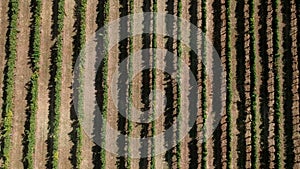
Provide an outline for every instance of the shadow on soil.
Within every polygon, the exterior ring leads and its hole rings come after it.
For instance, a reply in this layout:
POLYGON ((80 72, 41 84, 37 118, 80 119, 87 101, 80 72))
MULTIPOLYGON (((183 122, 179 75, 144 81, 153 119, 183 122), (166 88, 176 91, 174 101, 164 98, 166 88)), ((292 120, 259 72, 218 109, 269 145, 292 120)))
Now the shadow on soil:
MULTIPOLYGON (((32 98, 37 96, 34 96, 35 89, 32 83, 32 81, 29 81, 26 85, 27 93, 28 91, 26 98, 27 103, 26 110, 26 119, 24 127, 24 132, 22 141, 23 149, 23 155, 22 159, 23 165, 24 168, 28 168, 29 159, 26 158, 27 154, 29 154, 32 147, 29 147, 29 141, 33 139, 34 138, 30 138, 29 131, 30 133, 30 123, 35 123, 30 120, 35 118, 35 111, 37 110, 31 110, 31 109, 30 105, 34 104, 38 104, 33 102, 32 103, 32 98), (33 112, 34 114, 31 113, 33 112)), ((29 52, 28 54, 30 57, 29 61, 30 67, 34 72, 34 66, 39 63, 34 63, 34 55, 33 57, 34 51, 34 39, 35 29, 34 25, 36 21, 35 21, 33 16, 31 16, 32 22, 31 20, 30 31, 29 48, 29 52)), ((35 13, 36 11, 37 5, 35 1, 32 1, 30 5, 30 9, 31 13, 35 13)))
MULTIPOLYGON (((222 13, 221 9, 223 4, 222 5, 221 0, 215 0, 212 5, 213 7, 214 15, 213 20, 214 24, 213 33, 213 44, 216 51, 219 55, 220 56, 222 49, 221 42, 222 44, 221 37, 222 22, 221 17, 222 13)), ((214 155, 213 165, 217 168, 221 168, 222 166, 222 154, 223 154, 221 145, 222 125, 220 122, 213 133, 213 157, 214 155)), ((221 91, 220 91, 222 83, 221 81, 222 75, 220 70, 216 70, 220 67, 222 67, 222 65, 217 65, 218 61, 217 63, 214 59, 213 64, 214 65, 213 70, 213 99, 213 103, 221 103, 221 91)), ((222 107, 221 106, 223 105, 218 105, 214 104, 213 107, 213 112, 221 112, 222 107)))
MULTIPOLYGON (((169 129, 173 124, 174 122, 175 111, 176 111, 174 106, 175 98, 174 91, 176 91, 175 88, 176 85, 170 74, 166 73, 164 73, 165 88, 164 89, 166 94, 167 100, 167 101, 164 114, 165 118, 164 127, 165 130, 169 129)), ((172 37, 174 33, 174 31, 175 21, 169 20, 168 19, 166 26, 168 36, 165 37, 166 41, 165 47, 169 52, 174 53, 175 49, 174 48, 174 40, 172 37)), ((165 153, 165 160, 167 163, 169 168, 173 168, 172 167, 175 161, 175 147, 174 147, 170 149, 165 153)), ((166 9, 167 13, 173 15, 175 14, 174 9, 174 0, 168 0, 166 3, 166 9)), ((175 70, 174 65, 175 64, 166 58, 168 58, 173 57, 170 53, 166 54, 171 56, 164 57, 167 59, 165 59, 166 66, 170 71, 175 70)), ((165 145, 166 147, 170 144, 169 142, 174 140, 174 135, 170 136, 165 137, 165 145)))
MULTIPOLYGON (((151 80, 150 73, 151 73, 150 69, 146 69, 142 71, 142 85, 141 90, 142 92, 141 97, 141 101, 143 105, 143 107, 141 111, 146 111, 150 109, 150 100, 149 98, 151 90, 151 80)), ((150 55, 150 50, 144 50, 142 53, 142 63, 143 67, 150 67, 150 59, 153 57, 149 57, 150 55)), ((142 36, 142 45, 143 43, 142 49, 148 49, 152 46, 150 46, 151 42, 151 35, 149 34, 143 33, 142 36)), ((141 138, 145 138, 148 137, 149 133, 150 126, 147 122, 147 124, 141 124, 142 128, 140 135, 141 138)), ((145 16, 143 24, 144 24, 143 32, 149 32, 151 28, 150 23, 151 25, 151 18, 147 16, 145 16)), ((147 158, 141 158, 139 162, 139 168, 148 168, 149 164, 149 159, 147 158)), ((143 12, 150 12, 151 10, 151 6, 150 1, 144 0, 143 3, 143 12)), ((149 148, 148 150, 149 143, 143 141, 140 151, 144 151, 142 152, 148 154, 149 148)))
POLYGON ((237 54, 237 64, 236 68, 237 84, 236 88, 237 88, 240 99, 241 100, 237 102, 238 113, 238 117, 236 121, 238 132, 239 130, 238 137, 238 144, 237 149, 238 155, 237 164, 239 168, 244 168, 246 165, 246 137, 245 139, 246 129, 245 123, 246 117, 246 105, 245 84, 245 76, 246 72, 245 61, 245 42, 244 44, 245 38, 245 17, 243 12, 245 7, 245 2, 243 1, 237 1, 237 5, 235 11, 235 16, 237 19, 237 24, 236 28, 237 34, 237 40, 235 45, 237 54))
MULTIPOLYGON (((118 112, 118 130, 122 135, 126 135, 127 134, 126 129, 126 119, 122 114, 121 116, 120 111, 126 112, 128 104, 127 105, 128 83, 128 71, 127 66, 122 68, 119 67, 118 74, 119 72, 118 85, 118 91, 119 89, 118 96, 118 112)), ((127 62, 123 64, 128 64, 127 60, 125 60, 128 56, 128 52, 129 38, 126 38, 126 39, 119 41, 119 64, 122 62, 127 62)), ((122 17, 128 15, 129 11, 129 6, 127 1, 125 0, 119 0, 119 4, 121 4, 121 6, 119 9, 120 14, 119 17, 122 17)), ((126 138, 119 137, 117 141, 118 149, 118 150, 120 154, 125 154, 126 150, 127 140, 124 139, 126 138)), ((126 157, 122 156, 118 156, 120 157, 117 157, 116 165, 121 169, 126 168, 126 157)), ((128 22, 123 22, 119 24, 120 28, 120 35, 128 34, 129 30, 123 28, 128 28, 129 26, 128 22)))
MULTIPOLYGON (((103 71, 104 59, 100 62, 99 60, 95 63, 101 62, 98 68, 97 65, 94 65, 97 72, 96 75, 95 83, 95 87, 97 99, 96 99, 99 109, 102 112, 96 112, 97 108, 95 106, 94 117, 94 122, 93 129, 94 127, 93 136, 94 143, 98 143, 102 144, 104 136, 103 135, 103 125, 102 127, 103 121, 100 121, 101 114, 99 113, 103 112, 103 98, 105 97, 103 93, 104 89, 103 83, 105 83, 103 79, 103 71)), ((105 151, 100 145, 96 144, 92 147, 92 162, 94 166, 93 168, 95 169, 105 167, 105 151)), ((97 17, 96 22, 98 30, 99 29, 103 27, 105 18, 104 7, 106 1, 99 1, 97 5, 97 17)), ((95 35, 97 40, 101 43, 97 43, 96 48, 96 52, 99 53, 103 54, 104 51, 99 51, 104 48, 103 47, 103 37, 97 34, 95 35)), ((96 60, 101 58, 98 57, 97 56, 96 60)))
POLYGON ((294 164, 295 156, 294 150, 293 133, 293 120, 293 115, 292 111, 293 103, 293 91, 292 93, 293 85, 293 66, 292 68, 293 62, 292 46, 291 27, 291 1, 283 1, 283 3, 281 11, 283 15, 283 21, 285 25, 283 28, 283 46, 284 50, 283 65, 284 76, 283 77, 283 101, 284 114, 283 112, 284 120, 284 129, 285 139, 284 144, 285 150, 284 155, 285 153, 285 164, 284 168, 293 168, 294 164))
MULTIPOLYGON (((197 135, 197 123, 194 123, 192 128, 189 133, 189 138, 190 136, 191 140, 188 144, 189 152, 189 168, 191 169, 198 168, 199 163, 198 159, 199 159, 197 142, 198 144, 197 135)), ((192 0, 190 3, 189 11, 190 17, 190 21, 193 25, 198 26, 198 16, 197 18, 198 9, 197 0, 192 0)), ((197 83, 198 81, 198 60, 196 52, 191 50, 189 53, 190 55, 190 69, 196 79, 197 83)), ((189 112, 193 111, 198 109, 197 104, 197 103, 193 104, 191 103, 195 100, 199 100, 195 98, 197 98, 198 93, 194 93, 193 92, 189 93, 189 103, 190 101, 189 108, 189 112)), ((197 36, 192 36, 198 33, 197 32, 193 32, 194 29, 192 27, 190 28, 191 32, 190 41, 191 39, 190 46, 194 45, 195 44, 193 42, 197 41, 197 36)), ((198 86, 193 86, 192 90, 190 91, 195 91, 198 86)), ((198 49, 194 47, 196 46, 193 47, 193 49, 198 49)), ((192 82, 193 81, 189 82, 192 83, 192 82)), ((192 119, 189 120, 192 121, 192 119)))
MULTIPOLYGON (((71 157, 70 155, 69 159, 74 169, 79 168, 80 168, 81 156, 78 155, 81 154, 82 150, 81 151, 82 139, 83 135, 80 123, 75 109, 74 104, 79 104, 74 102, 74 101, 71 95, 71 97, 72 101, 70 107, 70 118, 72 122, 71 126, 72 130, 68 135, 73 144, 70 151, 71 157)), ((81 10, 82 1, 80 0, 75 0, 75 4, 74 13, 75 22, 73 26, 74 30, 76 33, 73 37, 73 49, 72 68, 75 72, 74 68, 77 58, 78 58, 83 46, 81 45, 85 43, 85 38, 83 43, 82 41, 81 36, 81 22, 84 21, 80 14, 81 10)), ((74 78, 74 82, 73 86, 79 86, 79 82, 80 83, 78 78, 74 78)), ((73 88, 73 95, 78 95, 78 90, 73 88)))
MULTIPOLYGON (((50 69, 50 78, 48 86, 49 92, 48 97, 49 95, 49 101, 48 128, 48 136, 46 141, 47 147, 47 153, 46 157, 47 157, 46 167, 48 168, 52 168, 53 166, 53 162, 54 150, 57 145, 55 145, 57 140, 52 136, 55 134, 55 130, 54 130, 57 126, 58 124, 54 123, 58 120, 54 118, 57 116, 57 115, 55 111, 56 106, 55 102, 57 98, 57 93, 56 95, 55 87, 57 84, 55 78, 58 68, 56 64, 57 62, 56 60, 58 52, 58 42, 56 39, 54 44, 51 48, 50 69)), ((53 40, 57 38, 59 36, 58 27, 58 1, 53 1, 52 12, 53 10, 52 19, 52 32, 51 32, 53 40)))
MULTIPOLYGON (((3 73, 4 74, 3 81, 3 86, 2 88, 3 94, 2 98, 3 102, 1 109, 2 107, 2 112, 1 117, 2 115, 2 121, 8 115, 7 112, 6 107, 7 107, 9 103, 7 103, 10 98, 9 98, 7 90, 11 85, 9 80, 8 70, 9 72, 9 66, 6 62, 3 73)), ((12 24, 12 16, 15 11, 12 11, 12 6, 14 2, 9 2, 8 9, 8 18, 9 24, 7 28, 8 29, 6 33, 5 54, 6 61, 10 56, 11 55, 10 48, 12 48, 14 44, 12 44, 13 38, 9 36, 13 34, 13 30, 10 25, 12 24)), ((5 159, 3 150, 5 146, 5 137, 0 137, 0 160, 2 160, 4 161, 8 159, 5 159)), ((1 126, 1 135, 5 135, 6 133, 5 128, 2 124, 1 126)))
POLYGON ((259 50, 259 54, 261 57, 261 62, 263 69, 262 68, 261 78, 262 84, 259 91, 260 95, 259 97, 260 99, 260 109, 262 122, 260 128, 261 128, 260 139, 261 137, 260 144, 261 149, 260 156, 260 167, 263 168, 269 167, 268 166, 270 162, 270 154, 268 150, 269 148, 268 138, 269 136, 269 114, 270 108, 268 104, 270 95, 268 89, 269 72, 270 70, 268 66, 269 62, 270 62, 267 50, 268 49, 267 40, 268 40, 267 33, 267 20, 268 8, 267 10, 268 5, 267 2, 262 0, 261 2, 260 0, 261 6, 260 4, 258 13, 260 17, 259 24, 262 26, 259 30, 259 46, 260 46, 259 50))

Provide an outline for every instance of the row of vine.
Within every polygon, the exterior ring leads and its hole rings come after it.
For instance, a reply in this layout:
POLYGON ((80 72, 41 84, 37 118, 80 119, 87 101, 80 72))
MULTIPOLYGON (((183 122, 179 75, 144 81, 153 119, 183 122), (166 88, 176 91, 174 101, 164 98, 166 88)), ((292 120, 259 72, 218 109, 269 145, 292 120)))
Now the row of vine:
POLYGON ((250 82, 251 112, 251 118, 252 116, 251 123, 251 143, 252 147, 251 158, 251 164, 252 162, 251 168, 256 169, 257 167, 258 146, 257 137, 256 123, 257 121, 257 111, 256 106, 257 104, 256 99, 257 101, 256 86, 256 76, 257 76, 256 72, 256 68, 255 39, 255 34, 254 15, 255 13, 254 8, 255 8, 254 4, 254 0, 249 0, 249 24, 250 44, 250 72, 250 82))
POLYGON ((19 9, 19 0, 9 0, 9 10, 8 14, 9 18, 9 29, 7 35, 7 42, 6 47, 7 61, 5 69, 4 85, 3 98, 3 111, 2 115, 3 119, 1 135, 1 157, 3 161, 3 168, 9 168, 10 159, 9 152, 10 154, 11 142, 12 125, 13 111, 13 103, 14 81, 14 71, 16 59, 16 55, 17 37, 18 32, 17 28, 17 24, 19 9))
POLYGON ((272 15, 273 17, 272 21, 273 37, 273 68, 274 78, 274 121, 275 127, 274 125, 275 145, 275 168, 281 168, 281 156, 280 158, 281 150, 281 144, 280 135, 281 131, 280 126, 281 122, 280 121, 281 116, 280 95, 280 76, 279 72, 280 66, 279 68, 280 60, 280 53, 279 48, 280 44, 279 39, 279 20, 278 18, 279 0, 273 0, 272 3, 273 11, 272 15))
POLYGON ((34 4, 33 9, 33 27, 31 31, 32 33, 32 39, 33 39, 31 43, 30 55, 32 63, 32 69, 33 73, 30 80, 29 89, 29 97, 30 95, 29 102, 28 113, 29 119, 28 120, 29 127, 25 132, 26 144, 23 161, 26 168, 34 168, 34 160, 33 156, 35 147, 35 137, 36 125, 35 123, 36 115, 38 107, 37 101, 38 97, 38 84, 39 72, 40 50, 40 37, 41 15, 41 0, 33 0, 31 4, 34 4))

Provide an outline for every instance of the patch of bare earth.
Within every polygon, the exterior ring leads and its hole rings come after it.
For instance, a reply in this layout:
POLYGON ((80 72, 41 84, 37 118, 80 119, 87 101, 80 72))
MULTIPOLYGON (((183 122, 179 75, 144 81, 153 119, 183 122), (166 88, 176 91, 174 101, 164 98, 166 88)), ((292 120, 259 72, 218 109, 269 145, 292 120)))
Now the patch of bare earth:
MULTIPOLYGON (((213 12, 213 2, 212 0, 208 0, 206 5, 207 15, 206 22, 207 26, 207 30, 206 37, 208 42, 209 40, 209 43, 212 43, 213 37, 213 30, 214 26, 213 17, 214 13, 213 12)), ((208 168, 213 168, 214 166, 214 162, 213 164, 214 159, 213 150, 213 139, 212 135, 208 138, 207 139, 206 143, 207 149, 207 155, 206 160, 207 158, 207 162, 206 164, 208 168)), ((207 79, 207 96, 208 107, 207 112, 210 112, 211 110, 211 104, 210 100, 212 98, 208 96, 212 93, 212 87, 209 83, 209 81, 213 78, 212 76, 208 76, 207 79)), ((207 56, 208 58, 211 54, 211 49, 207 49, 207 56)), ((211 67, 209 63, 211 62, 207 61, 207 69, 210 69, 211 67)))
MULTIPOLYGON (((222 168, 226 168, 227 162, 226 156, 227 150, 227 143, 228 145, 227 138, 227 116, 225 110, 225 106, 228 106, 225 104, 226 100, 226 89, 226 83, 222 83, 221 97, 222 99, 222 108, 223 108, 221 113, 222 117, 220 122, 221 130, 221 138, 220 136, 221 145, 220 149, 222 153, 221 156, 221 166, 222 168)), ((220 16, 221 22, 219 23, 213 23, 215 24, 219 24, 220 28, 221 27, 220 31, 221 35, 219 40, 220 42, 220 49, 221 49, 220 53, 219 53, 222 65, 222 69, 224 70, 221 75, 223 81, 225 82, 226 80, 226 74, 229 73, 226 69, 226 40, 226 26, 227 28, 226 21, 226 13, 225 0, 221 0, 220 9, 220 16)))
POLYGON ((72 145, 69 135, 72 131, 71 124, 70 105, 71 107, 71 95, 72 91, 71 87, 73 74, 72 76, 73 47, 73 43, 74 29, 73 27, 74 23, 74 10, 75 2, 71 0, 66 0, 64 8, 65 13, 63 33, 63 47, 62 70, 62 75, 61 98, 61 103, 59 127, 59 168, 70 168, 72 167, 71 163, 69 159, 71 155, 70 152, 72 145))
MULTIPOLYGON (((253 92, 256 92, 256 95, 257 97, 261 95, 259 89, 262 84, 262 80, 258 75, 262 75, 263 65, 259 63, 261 63, 261 58, 259 54, 259 28, 259 17, 260 17, 258 13, 259 9, 259 4, 260 4, 258 0, 256 0, 254 1, 255 7, 254 21, 255 33, 255 53, 257 57, 256 58, 256 73, 257 77, 256 90, 253 92)), ((258 142, 257 141, 257 145, 260 145, 259 142, 260 139, 261 141, 261 137, 259 133, 261 133, 261 128, 258 126, 261 126, 262 122, 261 115, 260 117, 261 112, 257 110, 262 110, 261 109, 261 105, 259 101, 260 100, 259 98, 255 101, 257 101, 256 108, 257 112, 256 113, 256 119, 257 117, 256 124, 256 129, 257 133, 256 137, 258 142)), ((259 146, 257 148, 257 152, 259 152, 261 151, 261 147, 259 146)), ((257 160, 257 162, 256 166, 260 166, 260 160, 257 160)), ((259 154, 258 157, 259 159, 259 154)))
POLYGON ((30 10, 30 1, 21 1, 19 6, 18 27, 19 32, 17 36, 17 55, 15 71, 15 79, 14 98, 13 121, 12 125, 13 125, 11 140, 11 149, 10 153, 11 161, 10 166, 14 168, 22 168, 23 166, 22 162, 23 154, 23 148, 22 143, 24 131, 24 126, 26 118, 26 107, 27 103, 26 98, 27 93, 26 84, 29 82, 31 74, 31 68, 30 70, 28 51, 29 51, 30 19, 31 15, 30 10))
MULTIPOLYGON (((132 62, 133 64, 131 68, 134 72, 134 76, 132 80, 132 108, 133 108, 140 111, 144 106, 145 105, 141 102, 142 96, 142 86, 143 88, 142 79, 142 72, 139 71, 142 70, 142 63, 143 63, 141 55, 136 53, 140 53, 140 50, 142 50, 143 43, 142 42, 142 35, 135 35, 133 39, 134 52, 132 58, 133 58, 132 62)), ((138 168, 145 167, 150 165, 150 158, 133 158, 132 161, 131 168, 138 168)), ((142 133, 142 125, 146 125, 145 124, 135 123, 137 122, 132 122, 133 128, 133 130, 131 134, 132 137, 140 138, 142 133)), ((143 12, 143 4, 144 6, 143 0, 135 0, 134 3, 134 13, 139 13, 143 12)), ((131 148, 135 148, 144 149, 148 147, 149 147, 149 142, 148 145, 142 145, 145 147, 143 147, 135 145, 130 144, 131 148)), ((137 112, 133 112, 132 116, 138 116, 137 112)), ((149 137, 151 126, 147 126, 149 127, 148 129, 149 133, 147 134, 149 137)), ((140 29, 134 25, 133 24, 134 29, 140 29)), ((150 149, 148 148, 148 153, 150 149)))
POLYGON ((270 70, 269 72, 268 89, 269 94, 269 99, 268 106, 270 107, 269 116, 269 135, 268 140, 270 156, 270 162, 269 166, 272 168, 274 168, 275 162, 275 142, 274 137, 275 139, 274 128, 274 83, 273 64, 273 45, 272 43, 273 39, 272 34, 273 36, 272 29, 272 10, 273 12, 272 6, 272 2, 270 1, 268 1, 268 18, 270 18, 267 21, 268 28, 267 26, 267 31, 268 39, 267 37, 268 51, 267 49, 269 61, 268 66, 270 70))
MULTIPOLYGON (((165 97, 165 93, 163 85, 164 83, 164 76, 162 70, 158 71, 157 72, 156 81, 156 85, 157 89, 159 89, 163 97, 164 95, 165 97)), ((164 160, 164 154, 157 154, 155 157, 155 168, 161 168, 165 169, 168 168, 167 164, 164 160)), ((161 133, 164 131, 164 124, 165 122, 162 114, 160 116, 156 122, 156 127, 155 125, 156 130, 156 134, 161 133)), ((164 49, 165 45, 165 41, 163 35, 159 36, 157 36, 157 48, 160 49, 164 49)), ((161 12, 166 13, 165 11, 166 5, 165 1, 157 1, 157 8, 158 12, 161 12)), ((157 107, 160 107, 157 113, 158 114, 160 114, 164 111, 163 102, 160 102, 156 101, 157 107)), ((157 56, 157 64, 163 64, 164 56, 158 55, 157 56)), ((157 30, 164 31, 166 28, 160 25, 157 25, 157 30)), ((165 143, 160 143, 163 144, 165 143)))
MULTIPOLYGON (((107 82, 109 87, 108 91, 110 92, 111 91, 112 77, 116 74, 118 73, 119 53, 118 45, 114 44, 115 46, 109 51, 108 68, 108 80, 107 82)), ((107 113, 108 124, 106 125, 109 125, 116 130, 118 129, 118 111, 116 103, 111 94, 112 93, 108 93, 109 97, 108 98, 108 115, 107 113)), ((112 21, 118 19, 120 14, 119 10, 120 6, 119 1, 117 0, 111 0, 110 3, 110 9, 109 20, 112 21)), ((106 166, 109 168, 117 168, 117 155, 108 151, 106 151, 106 166)), ((107 139, 107 144, 111 144, 107 139)), ((112 35, 118 37, 120 36, 118 35, 112 35)))
POLYGON ((42 5, 41 14, 41 46, 40 65, 39 76, 38 85, 39 83, 38 90, 38 108, 36 116, 36 132, 35 136, 36 140, 34 162, 35 160, 35 168, 45 168, 46 163, 47 147, 46 141, 47 139, 48 126, 49 100, 49 96, 48 98, 49 92, 48 87, 50 75, 49 72, 50 59, 51 53, 50 49, 53 44, 51 37, 51 31, 52 21, 50 16, 52 16, 52 1, 43 1, 42 5))
MULTIPOLYGON (((91 38, 95 36, 95 33, 97 29, 96 19, 97 17, 97 12, 96 10, 98 2, 97 0, 89 0, 88 2, 87 0, 86 19, 86 42, 88 43, 90 39, 91 38)), ((82 153, 81 156, 82 156, 81 168, 93 168, 92 158, 93 158, 92 152, 92 148, 94 144, 92 139, 85 133, 83 135, 82 153)))
MULTIPOLYGON (((231 144, 232 162, 232 166, 237 166, 237 161, 238 157, 237 150, 238 137, 237 136, 239 131, 238 131, 236 122, 238 118, 238 110, 237 106, 238 98, 238 91, 236 81, 237 77, 236 73, 238 68, 237 67, 237 51, 234 44, 236 43, 237 31, 236 33, 235 25, 237 24, 237 20, 234 16, 234 14, 231 14, 230 20, 231 22, 231 30, 232 34, 231 39, 232 44, 231 42, 232 49, 231 47, 232 53, 232 64, 231 62, 232 70, 232 97, 231 117, 232 125, 231 144)), ((231 11, 234 11, 236 7, 236 1, 232 1, 230 8, 231 8, 231 11)))
POLYGON ((293 58, 293 66, 292 64, 293 70, 293 86, 292 90, 293 94, 293 103, 292 107, 293 117, 293 137, 294 145, 295 161, 294 168, 300 168, 300 116, 300 103, 299 98, 300 100, 299 88, 300 84, 299 79, 300 74, 299 65, 299 53, 297 53, 297 45, 299 45, 300 41, 295 35, 300 32, 299 25, 300 23, 297 23, 296 14, 296 3, 298 2, 291 1, 292 6, 291 11, 292 11, 291 22, 291 28, 292 46, 291 46, 293 58))
POLYGON ((245 76, 245 100, 246 98, 245 105, 246 114, 245 123, 246 131, 245 135, 246 147, 245 146, 246 152, 246 168, 250 168, 251 166, 251 102, 250 83, 251 83, 250 78, 250 73, 251 75, 250 68, 250 49, 249 47, 250 43, 249 24, 249 5, 247 4, 245 4, 244 12, 245 22, 245 33, 244 37, 245 49, 245 67, 246 71, 245 76))

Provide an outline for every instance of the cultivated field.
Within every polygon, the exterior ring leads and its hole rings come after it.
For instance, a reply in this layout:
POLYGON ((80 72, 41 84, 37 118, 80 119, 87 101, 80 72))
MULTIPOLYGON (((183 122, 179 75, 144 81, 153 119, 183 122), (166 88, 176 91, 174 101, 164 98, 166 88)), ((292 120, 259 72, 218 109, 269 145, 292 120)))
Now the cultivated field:
MULTIPOLYGON (((184 169, 209 168, 273 168, 300 169, 300 78, 299 74, 300 70, 300 0, 294 0, 115 0, 0 0, 0 123, 1 127, 0 140, 0 168, 38 168, 80 168, 84 169, 95 168, 180 168, 184 169), (74 101, 71 96, 83 94, 81 88, 74 89, 72 84, 80 83, 80 79, 73 79, 73 72, 82 71, 75 68, 75 62, 81 52, 99 28, 123 16, 143 12, 156 12, 169 14, 181 17, 190 22, 201 30, 214 47, 221 60, 220 65, 224 71, 219 74, 211 73, 216 60, 211 59, 213 52, 209 45, 194 36, 192 27, 189 32, 179 32, 187 26, 178 22, 168 23, 166 27, 156 24, 155 15, 144 19, 143 31, 164 29, 168 36, 146 33, 123 39, 108 51, 102 51, 104 57, 101 67, 98 71, 95 86, 95 95, 103 115, 111 127, 125 135, 144 138, 163 133, 174 124, 182 125, 178 119, 187 116, 192 109, 197 109, 197 119, 190 131, 176 146, 161 154, 146 158, 134 158, 119 156, 102 148, 93 141, 84 130, 74 108, 83 109, 82 99, 74 101), (119 113, 117 107, 125 107, 127 116, 131 116, 133 107, 142 111, 151 109, 152 104, 156 106, 154 114, 160 114, 157 119, 149 123, 139 123, 128 120, 119 113), (212 135, 203 142, 199 140, 203 135, 203 127, 208 126, 215 99, 223 101, 218 107, 223 107, 220 120, 212 135), (174 35, 179 39, 184 35, 189 35, 190 45, 197 43, 196 50, 205 59, 199 60, 189 46, 170 36, 174 35), (110 91, 114 73, 117 73, 117 93, 122 96, 116 106, 110 91), (133 76, 133 70, 149 65, 160 65, 164 69, 146 69, 135 75, 130 83, 124 76, 133 76), (141 57, 133 57, 134 52, 151 48, 165 49, 174 55, 157 53, 152 50, 144 50, 141 57), (197 81, 197 86, 189 86, 191 82, 183 68, 182 63, 187 65, 197 81), (128 57, 125 70, 119 65, 128 57), (166 69, 179 70, 170 75, 166 73, 166 69), (219 98, 212 97, 219 91, 219 98), (166 103, 157 98, 166 98, 166 103)), ((118 144, 118 152, 126 152, 135 146, 119 137, 118 144)), ((108 46, 110 42, 106 35, 96 34, 102 41, 94 46, 95 51, 108 46)), ((128 22, 121 22, 118 29, 127 28, 126 33, 131 34, 134 30, 129 18, 128 22)), ((175 127, 173 135, 165 138, 161 144, 166 146, 179 135, 175 127)), ((94 129, 99 137, 107 137, 106 126, 94 129)), ((142 145, 151 154, 155 148, 148 142, 142 145)), ((119 32, 118 37, 125 32, 119 32)))

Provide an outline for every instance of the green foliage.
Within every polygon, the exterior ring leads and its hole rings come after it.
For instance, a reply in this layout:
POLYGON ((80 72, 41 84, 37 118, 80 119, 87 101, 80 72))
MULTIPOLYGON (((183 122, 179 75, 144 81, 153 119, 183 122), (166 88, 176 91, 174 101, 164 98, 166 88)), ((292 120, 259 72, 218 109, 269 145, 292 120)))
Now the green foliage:
POLYGON ((17 32, 18 34, 17 28, 17 24, 19 9, 19 1, 17 0, 10 0, 9 3, 9 25, 7 47, 6 45, 7 53, 7 58, 5 79, 4 83, 3 112, 3 119, 1 135, 1 146, 2 148, 1 153, 1 157, 3 160, 3 168, 9 168, 10 158, 9 154, 10 152, 11 143, 10 141, 12 130, 13 107, 13 103, 14 81, 14 71, 16 58, 17 32))
POLYGON ((274 126, 275 144, 275 168, 281 168, 281 156, 280 158, 281 150, 280 131, 281 131, 280 126, 281 111, 280 100, 280 78, 279 67, 280 59, 279 44, 280 46, 279 39, 279 21, 277 11, 278 13, 278 8, 279 4, 278 0, 274 0, 272 1, 273 13, 272 27, 273 31, 273 62, 274 70, 273 68, 274 78, 274 120, 275 128, 274 126))
MULTIPOLYGON (((83 111, 83 88, 79 88, 75 90, 77 90, 78 98, 78 102, 76 103, 78 108, 78 118, 75 128, 76 126, 76 139, 75 137, 76 143, 75 142, 76 150, 76 164, 75 168, 79 169, 81 164, 82 158, 81 156, 82 152, 82 138, 83 132, 80 123, 82 121, 83 111)), ((86 16, 87 0, 80 0, 78 5, 79 9, 79 15, 78 17, 80 26, 79 27, 78 33, 79 49, 77 50, 81 51, 84 47, 86 39, 86 16)), ((83 73, 84 67, 84 57, 80 57, 79 74, 80 74, 78 79, 80 86, 83 86, 83 77, 84 71, 83 73)))
POLYGON ((55 57, 54 63, 56 68, 56 71, 54 77, 54 99, 55 97, 54 106, 54 115, 53 120, 51 125, 52 127, 52 131, 51 136, 53 140, 52 149, 51 156, 50 154, 51 163, 51 167, 54 168, 58 168, 58 164, 59 156, 58 147, 59 141, 58 143, 59 133, 59 125, 61 101, 62 71, 62 59, 63 55, 62 51, 63 45, 63 34, 62 34, 64 23, 64 7, 65 1, 63 0, 59 0, 58 3, 57 27, 57 33, 58 33, 56 38, 57 40, 54 47, 55 57))
POLYGON ((38 85, 39 71, 40 49, 40 37, 41 15, 41 0, 33 0, 32 3, 34 4, 33 15, 33 21, 32 36, 33 34, 32 53, 31 52, 30 55, 32 62, 32 67, 33 73, 31 77, 30 84, 29 94, 30 94, 29 106, 28 110, 29 114, 29 129, 25 132, 27 145, 27 151, 25 152, 23 161, 27 166, 29 168, 34 168, 34 157, 33 157, 35 145, 35 135, 36 125, 35 123, 36 115, 38 107, 37 101, 38 95, 38 85))
POLYGON ((254 4, 254 0, 249 0, 249 15, 250 15, 249 19, 249 23, 250 29, 249 27, 250 39, 250 77, 251 85, 250 83, 251 110, 251 114, 252 118, 251 123, 251 143, 252 147, 251 160, 251 164, 252 162, 251 168, 256 169, 257 167, 258 154, 257 141, 257 135, 256 126, 257 118, 256 111, 257 113, 256 105, 257 107, 256 99, 257 101, 256 86, 256 63, 255 44, 255 34, 254 29, 255 31, 254 22, 254 12, 255 7, 254 4))
MULTIPOLYGON (((108 78, 108 60, 109 54, 107 50, 109 43, 108 31, 106 28, 104 34, 99 36, 103 36, 104 42, 104 57, 102 61, 103 63, 102 71, 103 75, 103 101, 102 114, 105 119, 107 118, 108 106, 108 82, 107 84, 108 78)), ((104 25, 108 24, 109 20, 109 6, 110 8, 109 0, 106 0, 104 6, 104 17, 105 15, 104 25)), ((101 168, 104 169, 106 168, 106 153, 105 149, 102 148, 100 153, 101 159, 101 164, 102 162, 101 168)), ((105 147, 106 141, 105 143, 105 138, 106 132, 105 134, 106 128, 106 123, 103 123, 102 130, 102 134, 101 132, 102 138, 101 147, 105 147)))
POLYGON ((227 71, 226 78, 226 87, 227 85, 226 92, 226 113, 227 119, 226 117, 227 129, 226 127, 227 133, 227 149, 226 153, 227 163, 227 168, 231 168, 231 161, 232 157, 231 148, 232 125, 231 115, 232 99, 232 70, 231 65, 232 61, 231 54, 231 33, 230 14, 231 14, 230 7, 230 0, 226 0, 225 6, 226 8, 226 48, 225 46, 226 54, 226 73, 227 71))

